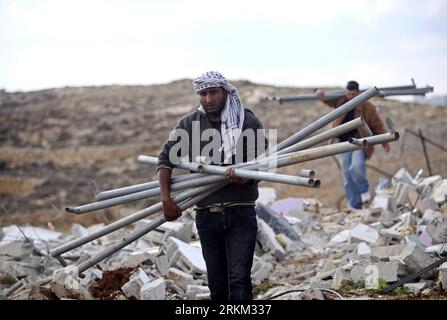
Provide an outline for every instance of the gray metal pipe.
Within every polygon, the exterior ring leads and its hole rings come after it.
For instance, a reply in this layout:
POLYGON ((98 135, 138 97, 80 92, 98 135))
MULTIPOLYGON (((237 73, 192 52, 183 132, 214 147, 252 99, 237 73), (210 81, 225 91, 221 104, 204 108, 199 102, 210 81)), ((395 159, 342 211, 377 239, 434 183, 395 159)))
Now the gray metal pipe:
POLYGON ((409 90, 395 90, 383 91, 384 95, 383 94, 384 97, 391 96, 413 95, 418 95, 425 96, 426 93, 433 92, 434 87, 428 87, 428 86, 424 88, 417 88, 409 90))
MULTIPOLYGON (((123 187, 105 191, 100 192, 94 196, 96 201, 103 200, 125 195, 142 191, 148 190, 159 187, 159 180, 154 180, 154 181, 123 187)), ((206 176, 206 175, 198 173, 190 173, 187 174, 176 176, 171 177, 171 184, 179 182, 186 181, 206 176)))
MULTIPOLYGON (((318 147, 317 148, 300 151, 290 154, 283 155, 278 157, 276 161, 276 167, 278 168, 298 163, 317 159, 330 156, 337 154, 356 150, 365 146, 361 147, 347 142, 343 142, 326 146, 318 147)), ((393 134, 388 133, 365 138, 363 139, 367 141, 367 144, 375 145, 376 144, 381 144, 387 142, 395 141, 399 139, 399 135, 397 132, 393 134)), ((269 166, 267 161, 267 167, 269 166)))
MULTIPOLYGON (((90 203, 83 205, 75 207, 66 207, 66 211, 78 214, 86 213, 89 212, 114 206, 124 204, 130 202, 153 197, 160 195, 161 193, 160 187, 152 189, 129 194, 122 196, 99 201, 90 203)), ((171 185, 171 191, 177 191, 193 187, 197 187, 222 181, 221 177, 217 176, 211 176, 209 175, 202 178, 178 182, 171 185)))
MULTIPOLYGON (((155 229, 166 221, 164 217, 160 217, 140 229, 136 230, 120 240, 119 242, 93 256, 79 265, 78 268, 79 275, 86 270, 116 252, 120 250, 124 247, 143 236, 149 232, 155 229)), ((198 195, 179 204, 180 209, 184 210, 195 204, 209 195, 214 192, 221 188, 224 185, 222 184, 210 190, 198 195)))
POLYGON ((337 137, 342 134, 348 132, 361 126, 365 126, 366 124, 362 117, 358 117, 348 122, 336 127, 327 130, 314 136, 297 143, 284 149, 277 152, 276 154, 279 155, 293 152, 305 149, 335 137, 337 137))
MULTIPOLYGON (((136 212, 126 217, 120 219, 108 225, 101 229, 68 242, 57 247, 50 251, 51 256, 57 257, 64 253, 94 240, 117 230, 128 225, 145 218, 164 209, 161 202, 160 202, 149 207, 136 212)), ((177 203, 205 192, 211 188, 216 188, 221 184, 213 184, 215 185, 210 185, 183 192, 173 197, 173 201, 177 203)))
POLYGON ((314 170, 306 169, 301 169, 298 175, 302 177, 313 178, 315 177, 315 172, 314 170))
POLYGON ((365 146, 369 143, 367 143, 367 140, 363 139, 359 139, 351 137, 352 138, 349 138, 348 142, 355 145, 360 146, 367 147, 365 146))
MULTIPOLYGON (((355 97, 341 106, 328 113, 317 120, 291 136, 287 138, 270 150, 279 151, 292 145, 302 140, 309 135, 319 129, 320 129, 337 118, 346 113, 354 109, 359 105, 366 101, 372 97, 378 94, 379 90, 375 87, 373 87, 355 97)), ((269 154, 274 152, 269 151, 269 154)))
MULTIPOLYGON (((280 104, 281 102, 299 101, 307 101, 318 100, 321 98, 314 93, 309 94, 305 94, 291 95, 279 96, 267 97, 266 100, 278 100, 280 104)), ((419 89, 413 84, 411 85, 397 86, 383 87, 377 88, 385 93, 395 91, 408 92, 414 89, 419 89)), ((338 91, 334 92, 329 92, 325 93, 324 101, 329 101, 338 99, 346 95, 346 91, 338 91)), ((361 93, 367 90, 360 90, 360 94, 361 93)))

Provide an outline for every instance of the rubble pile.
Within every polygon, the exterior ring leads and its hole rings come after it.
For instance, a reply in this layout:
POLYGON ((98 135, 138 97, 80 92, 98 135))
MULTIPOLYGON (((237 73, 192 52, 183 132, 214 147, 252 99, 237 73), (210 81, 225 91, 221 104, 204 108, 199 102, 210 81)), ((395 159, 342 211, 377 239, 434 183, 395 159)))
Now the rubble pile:
MULTIPOLYGON (((391 179, 381 179, 375 189, 375 195, 367 209, 339 211, 333 208, 327 208, 315 199, 289 198, 276 200, 276 191, 270 188, 260 188, 260 197, 256 206, 258 217, 258 238, 252 271, 255 299, 355 299, 386 298, 381 290, 427 267, 426 271, 400 286, 400 292, 411 298, 430 296, 447 297, 447 262, 430 269, 431 265, 447 254, 447 180, 439 176, 422 177, 422 171, 414 177, 402 167, 391 179)), ((83 278, 78 276, 77 266, 130 232, 153 220, 145 219, 89 243, 62 256, 71 264, 64 268, 49 254, 50 250, 61 244, 104 227, 101 223, 87 228, 77 223, 73 225, 69 235, 28 225, 23 226, 11 225, 0 229, 0 299, 90 299, 192 300, 209 299, 210 295, 207 285, 206 269, 194 220, 194 210, 187 210, 179 220, 165 223, 83 273, 83 278)))

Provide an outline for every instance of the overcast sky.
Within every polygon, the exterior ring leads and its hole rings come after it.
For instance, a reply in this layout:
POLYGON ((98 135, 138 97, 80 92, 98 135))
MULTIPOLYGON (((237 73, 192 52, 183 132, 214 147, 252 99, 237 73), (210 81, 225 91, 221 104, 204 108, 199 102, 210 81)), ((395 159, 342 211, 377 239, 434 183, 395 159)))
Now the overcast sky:
POLYGON ((447 0, 345 0, 333 1, 313 0, 299 1, 229 0, 223 1, 187 0, 0 0, 0 87, 9 91, 32 90, 55 87, 118 84, 147 84, 162 83, 181 78, 193 78, 208 70, 220 70, 228 79, 246 79, 260 83, 311 87, 320 86, 343 86, 348 80, 355 79, 360 82, 361 87, 409 84, 412 77, 419 86, 434 85, 436 94, 447 94, 447 0))

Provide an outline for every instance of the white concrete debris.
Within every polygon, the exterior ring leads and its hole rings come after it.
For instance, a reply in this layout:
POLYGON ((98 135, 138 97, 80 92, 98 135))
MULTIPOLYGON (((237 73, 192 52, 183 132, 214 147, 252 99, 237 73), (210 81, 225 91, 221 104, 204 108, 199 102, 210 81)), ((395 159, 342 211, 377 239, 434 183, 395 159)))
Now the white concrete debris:
POLYGON ((260 219, 258 219, 258 240, 261 245, 263 252, 271 251, 273 255, 279 259, 285 258, 286 252, 285 250, 277 240, 274 231, 269 227, 267 223, 260 219))
POLYGON ((439 272, 438 280, 442 287, 445 292, 447 292, 447 262, 445 262, 438 268, 439 272))
POLYGON ((354 282, 365 281, 372 281, 382 279, 388 282, 394 282, 398 280, 398 274, 399 266, 398 262, 392 261, 394 262, 382 262, 366 264, 362 264, 354 266, 351 271, 351 277, 354 282))
POLYGON ((147 283, 141 287, 140 294, 140 299, 143 300, 165 300, 166 296, 166 287, 165 280, 161 278, 160 278, 147 283))
POLYGON ((371 248, 364 242, 360 242, 357 247, 357 254, 361 260, 361 258, 364 258, 370 256, 372 251, 371 252, 371 248))
POLYGON ((418 283, 406 283, 404 284, 404 288, 408 289, 411 292, 416 294, 420 292, 427 287, 427 284, 424 282, 420 282, 418 283))
POLYGON ((447 214, 438 214, 427 226, 426 230, 427 234, 431 237, 432 241, 432 244, 446 243, 447 241, 447 214))
POLYGON ((367 242, 372 244, 376 243, 379 238, 379 234, 376 230, 372 228, 367 225, 360 223, 352 229, 350 231, 350 236, 352 239, 356 239, 358 240, 367 242))
POLYGON ((143 286, 148 283, 152 280, 144 271, 143 269, 139 268, 138 268, 136 272, 135 272, 130 276, 129 281, 122 286, 121 289, 125 295, 125 296, 129 298, 133 297, 137 299, 140 299, 140 293, 143 286))
POLYGON ((197 272, 206 273, 206 265, 200 247, 193 246, 173 237, 169 237, 166 242, 169 243, 167 251, 168 260, 171 266, 175 264, 184 271, 192 273, 197 272))
POLYGON ((78 270, 77 266, 68 266, 66 267, 55 271, 53 276, 53 280, 51 284, 51 288, 54 294, 60 299, 86 299, 90 300, 92 297, 89 291, 81 285, 81 280, 78 276, 78 270))
POLYGON ((8 243, 16 241, 23 241, 25 240, 20 230, 22 231, 29 240, 48 242, 55 240, 59 238, 63 235, 62 233, 49 230, 37 227, 30 226, 26 225, 19 228, 15 225, 11 225, 2 228, 4 235, 3 239, 0 242, 0 247, 8 243))
MULTIPOLYGON (((407 266, 410 271, 415 272, 419 271, 426 267, 435 262, 433 258, 428 255, 418 246, 414 243, 408 243, 402 251, 397 258, 398 260, 403 262, 407 266)), ((432 272, 428 272, 421 276, 425 279, 432 277, 432 272)))
POLYGON ((273 269, 273 264, 255 255, 252 267, 251 272, 252 281, 257 284, 258 284, 267 279, 271 273, 273 269))
POLYGON ((447 190, 447 179, 443 179, 441 183, 437 186, 435 187, 433 192, 432 195, 433 200, 439 204, 446 202, 447 190))
POLYGON ((166 278, 174 281, 181 289, 186 290, 188 285, 190 285, 194 283, 194 278, 192 275, 173 267, 170 267, 166 278))
MULTIPOLYGON (((423 178, 419 172, 415 179, 403 168, 390 180, 381 180, 375 190, 375 196, 369 208, 350 212, 333 208, 325 208, 319 201, 312 199, 289 198, 276 200, 275 189, 264 188, 258 201, 281 219, 281 229, 276 222, 268 221, 258 215, 258 238, 251 273, 254 289, 261 289, 264 285, 276 287, 257 295, 256 300, 281 295, 274 299, 317 299, 340 298, 322 289, 338 290, 361 280, 367 288, 378 289, 379 279, 392 283, 429 265, 447 253, 447 227, 446 180, 436 176, 423 178), (288 235, 295 233, 297 238, 293 239, 288 235), (289 290, 297 290, 287 294, 281 294, 289 290), (290 234, 280 230, 293 230, 290 234)), ((87 244, 64 255, 71 266, 61 269, 57 261, 47 255, 50 249, 73 238, 82 236, 100 228, 103 224, 88 227, 75 223, 71 229, 71 234, 64 234, 29 226, 23 226, 32 243, 28 243, 21 235, 16 226, 0 228, 0 296, 21 282, 20 288, 5 298, 10 299, 94 299, 88 289, 98 279, 102 279, 102 271, 93 267, 85 271, 85 278, 77 278, 76 265, 84 261, 128 234, 133 227, 126 227, 117 232, 87 244)), ((98 267, 105 271, 125 267, 136 268, 114 299, 169 299, 210 300, 210 292, 207 286, 206 267, 201 250, 198 238, 193 211, 188 211, 178 221, 165 223, 119 252, 99 263, 98 267)), ((418 283, 407 283, 403 287, 422 296, 431 294, 438 285, 445 291, 447 286, 447 263, 438 268, 426 273, 418 283)), ((145 219, 136 223, 135 228, 152 221, 145 219)))
POLYGON ((208 287, 209 286, 192 285, 188 285, 186 289, 186 294, 188 299, 191 300, 201 300, 205 298, 210 298, 210 291, 208 287))

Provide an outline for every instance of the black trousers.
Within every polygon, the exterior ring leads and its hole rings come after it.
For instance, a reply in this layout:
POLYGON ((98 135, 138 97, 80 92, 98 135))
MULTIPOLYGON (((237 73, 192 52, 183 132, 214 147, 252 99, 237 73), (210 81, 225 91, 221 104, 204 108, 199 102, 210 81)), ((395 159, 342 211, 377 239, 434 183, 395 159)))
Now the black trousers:
POLYGON ((200 239, 203 255, 206 262, 208 281, 212 300, 251 300, 253 297, 252 291, 251 274, 257 234, 257 229, 256 212, 253 206, 236 206, 232 207, 226 207, 223 212, 209 212, 209 209, 196 209, 196 223, 200 239))

